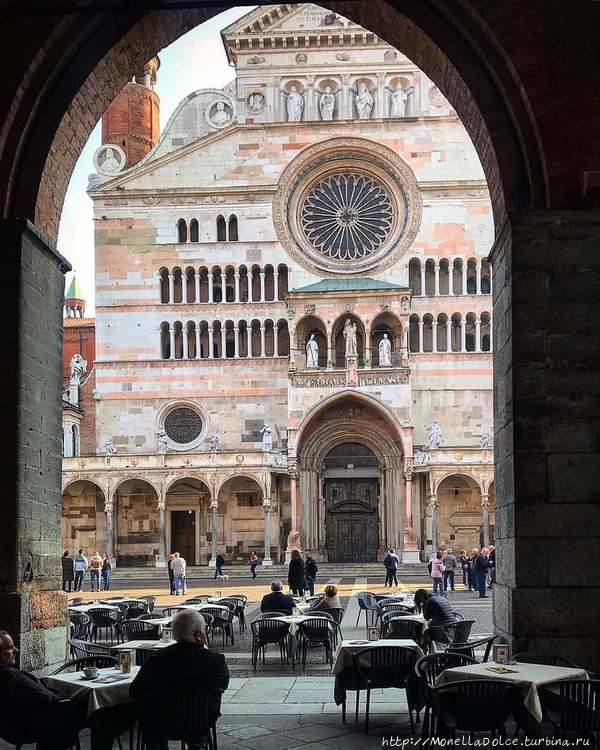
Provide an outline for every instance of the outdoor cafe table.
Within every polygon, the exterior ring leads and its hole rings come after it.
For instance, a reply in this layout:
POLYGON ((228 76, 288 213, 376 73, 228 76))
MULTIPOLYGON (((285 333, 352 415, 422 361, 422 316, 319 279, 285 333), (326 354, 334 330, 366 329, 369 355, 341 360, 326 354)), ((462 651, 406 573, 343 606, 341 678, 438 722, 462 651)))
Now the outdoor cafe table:
POLYGON ((112 738, 107 737, 110 733, 107 729, 115 719, 115 712, 119 712, 117 721, 122 725, 124 718, 133 719, 134 715, 125 706, 130 703, 129 687, 140 668, 132 666, 130 674, 125 675, 113 667, 98 670, 98 676, 92 680, 84 679, 82 672, 59 673, 45 678, 48 685, 59 691, 61 696, 84 704, 91 732, 91 750, 109 750, 112 746, 112 738))
POLYGON ((98 609, 109 609, 117 611, 121 611, 119 607, 114 605, 103 604, 98 602, 96 603, 88 604, 72 605, 68 605, 68 609, 76 612, 87 613, 91 610, 98 609))
POLYGON ((172 639, 166 640, 131 640, 111 647, 111 651, 117 651, 146 650, 158 650, 172 645, 176 642, 172 639))
POLYGON ((524 705, 538 723, 542 722, 542 709, 538 691, 539 687, 561 680, 587 679, 587 672, 580 668, 570 668, 533 664, 521 663, 502 665, 487 662, 467 666, 447 669, 439 675, 436 681, 436 686, 458 681, 486 679, 507 682, 516 686, 523 696, 524 705), (505 669, 510 671, 504 672, 495 671, 505 669))
POLYGON ((391 647, 409 649, 415 651, 419 657, 423 655, 421 648, 411 639, 381 639, 376 641, 358 640, 343 640, 338 649, 333 666, 333 674, 335 675, 334 698, 336 705, 344 705, 343 715, 345 716, 346 690, 357 690, 366 689, 366 685, 360 682, 358 673, 355 668, 354 654, 364 649, 382 647, 391 647))

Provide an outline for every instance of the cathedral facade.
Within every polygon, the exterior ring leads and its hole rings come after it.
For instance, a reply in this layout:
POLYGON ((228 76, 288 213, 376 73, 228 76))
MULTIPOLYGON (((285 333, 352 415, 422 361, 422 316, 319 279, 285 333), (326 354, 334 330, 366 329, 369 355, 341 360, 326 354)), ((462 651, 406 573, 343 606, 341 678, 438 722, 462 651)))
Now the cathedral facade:
MULTIPOLYGON (((136 137, 110 142, 111 129, 97 153, 89 193, 94 203, 96 260, 95 356, 72 360, 65 399, 66 431, 63 471, 63 547, 105 550, 121 565, 163 565, 168 551, 177 550, 192 564, 207 563, 221 550, 229 561, 244 560, 253 549, 267 562, 283 560, 290 537, 323 561, 366 562, 381 559, 389 546, 401 551, 403 562, 416 562, 441 544, 461 550, 494 540, 491 272, 487 257, 493 242, 492 206, 481 167, 465 129, 440 91, 411 61, 367 30, 318 6, 289 4, 258 8, 221 32, 236 78, 226 88, 195 91, 183 100, 144 157, 130 154, 136 137)), ((137 102, 157 108, 152 82, 158 66, 154 64, 134 81, 137 102)))

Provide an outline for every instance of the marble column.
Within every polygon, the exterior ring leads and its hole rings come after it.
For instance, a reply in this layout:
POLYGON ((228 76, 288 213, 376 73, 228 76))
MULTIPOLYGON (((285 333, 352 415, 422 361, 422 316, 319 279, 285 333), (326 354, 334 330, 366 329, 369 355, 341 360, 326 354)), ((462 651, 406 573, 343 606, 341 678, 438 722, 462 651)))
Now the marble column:
POLYGON ((182 359, 188 359, 188 334, 187 325, 183 324, 182 327, 182 359))
POLYGON ((201 335, 200 322, 195 323, 196 346, 196 359, 201 359, 202 355, 201 348, 201 335))
POLYGON ((259 272, 260 284, 260 297, 259 301, 264 303, 265 299, 265 274, 264 270, 259 272))
POLYGON ((170 339, 170 359, 175 359, 175 337, 174 322, 170 327, 169 331, 170 339))
POLYGON ((234 356, 236 359, 239 358, 239 329, 238 325, 234 325, 234 356))
POLYGON ((421 318, 418 322, 419 335, 419 339, 417 351, 420 352, 424 352, 424 341, 423 337, 424 323, 422 319, 421 318))
POLYGON ((113 518, 114 506, 112 501, 105 501, 106 525, 106 554, 112 565, 114 559, 114 516, 113 518))
POLYGON ((480 334, 481 322, 478 317, 475 322, 475 352, 481 352, 481 339, 480 334))
POLYGON ((234 294, 234 302, 239 304, 240 300, 240 275, 238 271, 236 270, 234 274, 235 283, 234 294))
POLYGON ((212 272, 208 271, 208 300, 209 304, 214 302, 213 287, 213 283, 214 281, 212 272))
POLYGON ((460 352, 466 352, 466 317, 462 315, 461 320, 461 343, 460 352))
POLYGON ((226 358, 226 327, 224 322, 223 321, 221 328, 221 358, 226 358))
POLYGON ((467 294, 467 259, 463 257, 462 262, 462 294, 465 295, 467 294))
POLYGON ((188 303, 187 288, 187 277, 186 273, 182 273, 181 277, 182 291, 182 301, 183 305, 188 303))
POLYGON ((216 558, 218 542, 218 530, 217 523, 218 501, 212 499, 210 503, 211 519, 211 559, 209 563, 209 567, 214 568, 216 567, 216 558))
POLYGON ((481 260, 479 257, 476 261, 476 294, 481 296, 481 275, 482 265, 481 260))
POLYGON ((262 562, 262 566, 271 566, 273 563, 271 556, 271 507, 270 503, 266 503, 263 505, 264 517, 264 556, 262 562))
POLYGON ((274 337, 274 351, 273 356, 275 357, 279 357, 279 343, 278 338, 279 328, 278 324, 274 323, 274 329, 273 327, 274 337))
POLYGON ((208 356, 209 360, 214 358, 214 334, 212 322, 209 321, 208 326, 208 337, 209 345, 208 343, 209 349, 208 356))
POLYGON ((484 546, 488 546, 490 542, 489 514, 489 497, 487 493, 482 493, 481 496, 482 518, 483 542, 484 546))
POLYGON ((416 541, 414 530, 412 510, 412 491, 413 461, 412 457, 405 457, 404 462, 404 492, 405 496, 404 515, 404 532, 403 536, 402 563, 414 564, 419 562, 419 552, 416 541))
POLYGON ((430 496, 431 518, 431 533, 433 553, 435 554, 438 548, 438 509, 439 505, 438 501, 437 494, 433 494, 430 496))
POLYGON ((426 261, 427 260, 423 259, 420 270, 421 280, 421 296, 426 296, 426 261))
POLYGON ((197 305, 200 301, 200 275, 197 271, 194 273, 195 293, 195 302, 197 305))
POLYGON ((159 498, 158 509, 158 524, 159 546, 159 550, 158 559, 156 563, 156 567, 166 567, 167 563, 166 523, 166 499, 162 490, 161 491, 161 497, 159 498))
POLYGON ((171 305, 174 301, 174 278, 173 274, 169 273, 168 275, 169 293, 169 300, 168 300, 171 305))
POLYGON ((438 260, 434 260, 434 296, 439 296, 439 281, 440 265, 438 260))
POLYGON ((432 322, 432 351, 433 353, 437 353, 438 349, 437 348, 437 323, 434 319, 432 322))
POLYGON ((279 298, 279 276, 278 271, 274 270, 273 275, 274 300, 276 302, 279 298))
POLYGON ((266 357, 266 352, 265 329, 264 325, 261 325, 260 328, 261 351, 261 357, 266 357))

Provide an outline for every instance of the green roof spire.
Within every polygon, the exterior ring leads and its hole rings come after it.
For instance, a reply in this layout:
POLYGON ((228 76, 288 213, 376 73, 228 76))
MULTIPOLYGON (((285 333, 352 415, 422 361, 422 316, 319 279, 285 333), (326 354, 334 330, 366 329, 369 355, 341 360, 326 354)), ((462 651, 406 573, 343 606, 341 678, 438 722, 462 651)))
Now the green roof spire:
POLYGON ((72 278, 68 289, 65 296, 65 301, 72 300, 83 300, 85 299, 81 285, 77 278, 75 273, 72 278))

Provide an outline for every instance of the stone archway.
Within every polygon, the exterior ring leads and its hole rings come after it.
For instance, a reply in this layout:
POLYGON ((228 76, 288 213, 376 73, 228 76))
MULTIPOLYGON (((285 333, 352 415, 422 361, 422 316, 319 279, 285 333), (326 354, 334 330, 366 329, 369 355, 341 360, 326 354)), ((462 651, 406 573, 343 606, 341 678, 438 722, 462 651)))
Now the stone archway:
POLYGON ((483 527, 484 521, 483 517, 481 491, 479 486, 475 480, 468 476, 456 473, 445 477, 437 486, 438 511, 438 546, 445 548, 451 547, 455 552, 464 549, 468 551, 482 545, 483 527))
POLYGON ((175 481, 168 487, 165 494, 166 506, 166 543, 168 551, 173 552, 178 551, 189 564, 201 564, 206 561, 209 525, 208 514, 208 504, 210 497, 210 490, 204 482, 195 478, 187 477, 175 481))
POLYGON ((150 483, 141 479, 133 478, 120 483, 114 492, 115 501, 114 505, 115 521, 114 531, 115 537, 114 551, 119 566, 154 566, 157 558, 160 554, 160 537, 158 519, 158 493, 150 483), (149 549, 153 550, 151 554, 147 553, 149 549))
POLYGON ((71 553, 81 548, 87 553, 97 549, 101 554, 109 550, 105 509, 106 498, 100 487, 90 480, 77 480, 67 485, 63 491, 62 503, 61 545, 62 549, 71 553))

